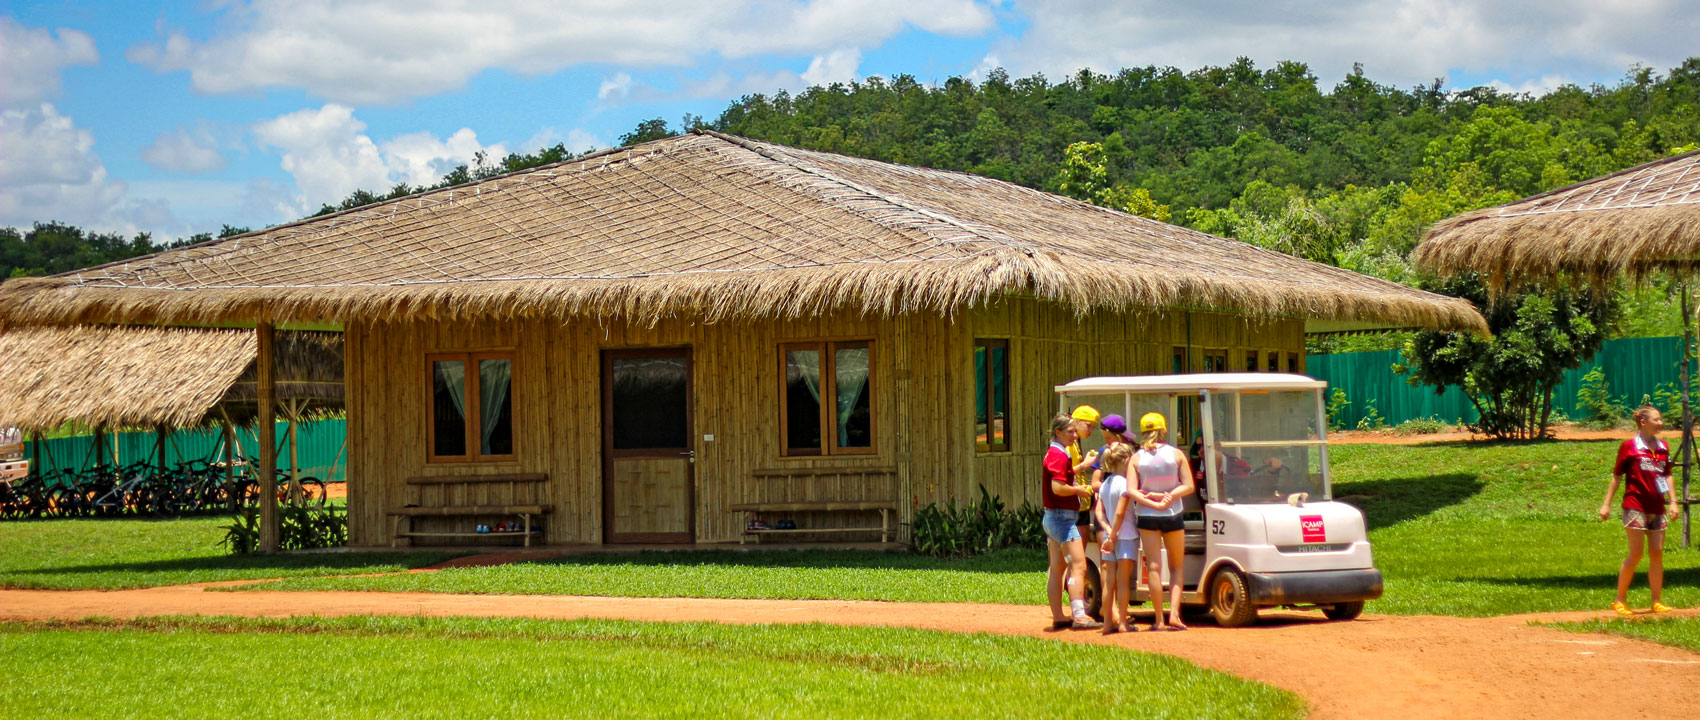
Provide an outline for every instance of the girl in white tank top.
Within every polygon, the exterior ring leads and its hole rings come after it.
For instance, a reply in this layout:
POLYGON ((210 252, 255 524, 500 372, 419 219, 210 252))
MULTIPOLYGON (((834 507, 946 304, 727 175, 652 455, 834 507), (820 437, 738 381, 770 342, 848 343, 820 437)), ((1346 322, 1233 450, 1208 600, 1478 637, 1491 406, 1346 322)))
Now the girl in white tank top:
MULTIPOLYGON (((1173 491, 1181 486, 1179 464, 1182 458, 1178 449, 1168 444, 1158 444, 1154 450, 1138 449, 1137 454, 1137 474, 1139 490, 1148 494, 1159 494, 1173 491)), ((1161 509, 1139 504, 1137 510, 1138 515, 1151 516, 1172 516, 1182 513, 1181 503, 1177 502, 1161 509)))

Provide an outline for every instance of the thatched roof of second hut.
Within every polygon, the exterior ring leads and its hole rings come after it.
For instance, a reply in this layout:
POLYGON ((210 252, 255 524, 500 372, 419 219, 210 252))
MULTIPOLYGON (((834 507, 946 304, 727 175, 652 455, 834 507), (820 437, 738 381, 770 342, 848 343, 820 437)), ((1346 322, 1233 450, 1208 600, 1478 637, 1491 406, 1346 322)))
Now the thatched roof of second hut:
POLYGON ((50 278, 9 281, 0 286, 0 317, 26 324, 82 322, 199 323, 274 321, 343 322, 430 318, 603 316, 646 322, 683 313, 709 320, 804 316, 835 308, 884 314, 920 310, 949 312, 1011 294, 1055 300, 1080 310, 1175 307, 1216 308, 1258 315, 1485 330, 1470 304, 1210 235, 982 177, 807 151, 711 133, 698 133, 667 139, 50 278))
MULTIPOLYGON (((0 333, 0 426, 14 426, 27 430, 51 430, 73 420, 88 426, 133 427, 198 425, 214 419, 213 410, 224 402, 225 416, 239 423, 252 421, 257 343, 253 330, 114 326, 72 326, 64 327, 12 327, 0 333)), ((276 337, 277 397, 309 401, 319 411, 340 406, 343 395, 341 334, 322 332, 279 332, 276 337)))
POLYGON ((1485 273, 1496 286, 1566 276, 1585 281, 1618 274, 1641 276, 1658 269, 1694 270, 1700 263, 1700 150, 1673 156, 1496 207, 1464 213, 1437 223, 1412 255, 1418 266, 1445 274, 1474 271, 1485 273))

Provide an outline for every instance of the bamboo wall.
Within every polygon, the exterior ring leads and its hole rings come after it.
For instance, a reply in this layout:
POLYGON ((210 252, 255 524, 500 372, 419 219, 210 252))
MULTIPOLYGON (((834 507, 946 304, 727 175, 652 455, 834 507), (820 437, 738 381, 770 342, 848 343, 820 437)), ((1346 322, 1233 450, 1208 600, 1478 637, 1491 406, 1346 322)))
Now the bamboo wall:
MULTIPOLYGON (((547 521, 550 544, 602 542, 601 350, 621 348, 691 346, 693 363, 695 535, 698 542, 736 542, 745 517, 725 510, 734 503, 839 500, 898 500, 906 522, 914 504, 976 497, 980 482, 1012 504, 1037 499, 1036 468, 1045 446, 1043 427, 1055 407, 1054 385, 1093 374, 1168 372, 1172 347, 1187 343, 1186 313, 1133 316, 1103 312, 1076 319, 1071 310, 1036 301, 1014 299, 949 318, 925 315, 884 318, 837 316, 814 320, 701 325, 677 319, 651 327, 534 321, 525 322, 356 324, 346 328, 351 545, 383 545, 389 542, 385 509, 405 502, 404 479, 414 476, 542 472, 551 476, 547 497, 557 508, 547 521), (872 364, 876 454, 789 458, 780 456, 780 344, 800 341, 874 339, 872 364), (428 408, 426 353, 513 350, 513 402, 516 460, 508 463, 427 463, 425 445, 428 408), (975 453, 972 342, 976 337, 1010 339, 1010 453, 975 453)), ((1230 315, 1192 313, 1190 334, 1195 347, 1276 349, 1302 353, 1302 321, 1247 322, 1230 315)), ((872 518, 795 516, 802 527, 869 523, 872 518)), ((417 518, 416 529, 471 524, 467 520, 417 518)))

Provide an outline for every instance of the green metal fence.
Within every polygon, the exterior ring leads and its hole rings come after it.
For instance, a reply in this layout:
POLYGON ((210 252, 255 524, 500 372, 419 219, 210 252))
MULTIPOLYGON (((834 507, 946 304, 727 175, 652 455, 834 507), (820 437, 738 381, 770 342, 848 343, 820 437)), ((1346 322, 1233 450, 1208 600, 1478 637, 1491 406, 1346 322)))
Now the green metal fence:
MULTIPOLYGON (((304 422, 297 427, 297 451, 303 475, 329 480, 344 480, 347 457, 340 457, 346 432, 345 420, 339 418, 304 422)), ((39 466, 32 466, 32 471, 48 474, 61 469, 77 470, 95 463, 94 435, 43 440, 38 455, 33 440, 24 444, 25 458, 39 459, 39 466)), ((214 428, 193 430, 181 430, 168 435, 166 452, 167 464, 196 459, 218 460, 221 430, 214 428)), ((143 460, 152 460, 156 452, 156 435, 150 432, 121 432, 106 436, 106 463, 121 465, 143 460)), ((253 428, 238 428, 237 435, 244 457, 257 457, 259 448, 253 428)), ((287 423, 279 422, 276 429, 279 468, 289 468, 287 423)))
MULTIPOLYGON (((1434 418, 1449 422, 1477 420, 1477 412, 1459 388, 1449 387, 1438 395, 1432 387, 1407 385, 1407 377, 1395 374, 1391 367, 1401 359, 1398 351, 1311 355, 1307 357, 1307 374, 1329 382, 1331 395, 1334 388, 1344 389, 1351 403, 1340 415, 1340 423, 1347 427, 1356 427, 1371 407, 1391 425, 1417 418, 1434 418)), ((1621 397, 1631 407, 1663 385, 1675 386, 1679 381, 1681 357, 1680 337, 1627 338, 1607 341, 1593 359, 1568 372, 1554 394, 1554 406, 1573 418, 1587 414, 1576 402, 1584 375, 1596 368, 1602 369, 1612 395, 1621 397)))

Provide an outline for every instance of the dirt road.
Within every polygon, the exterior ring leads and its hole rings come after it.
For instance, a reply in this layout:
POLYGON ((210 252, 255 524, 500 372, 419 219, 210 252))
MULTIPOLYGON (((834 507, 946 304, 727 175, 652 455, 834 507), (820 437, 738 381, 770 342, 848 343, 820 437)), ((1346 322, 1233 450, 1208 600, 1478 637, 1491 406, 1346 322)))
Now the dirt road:
POLYGON ((1529 620, 1575 620, 1602 616, 1592 612, 1478 619, 1368 616, 1355 622, 1323 623, 1318 613, 1272 613, 1256 628, 1222 629, 1207 625, 1186 632, 1101 635, 1095 631, 1049 631, 1046 610, 1027 606, 871 602, 630 598, 351 592, 213 592, 205 584, 128 591, 0 591, 0 618, 33 620, 201 614, 264 617, 318 615, 506 616, 754 623, 830 623, 1024 635, 1074 642, 1105 644, 1176 655, 1216 669, 1290 689, 1309 699, 1315 718, 1426 718, 1430 717, 1543 718, 1691 717, 1700 700, 1700 655, 1640 641, 1530 627, 1529 620))

